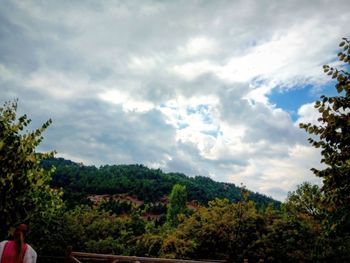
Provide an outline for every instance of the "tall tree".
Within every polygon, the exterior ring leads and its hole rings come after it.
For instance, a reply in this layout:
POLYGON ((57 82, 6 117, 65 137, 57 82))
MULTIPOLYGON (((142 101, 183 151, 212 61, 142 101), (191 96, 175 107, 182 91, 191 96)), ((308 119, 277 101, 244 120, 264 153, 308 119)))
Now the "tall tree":
POLYGON ((187 193, 186 186, 181 185, 179 184, 175 184, 172 189, 171 193, 169 197, 169 203, 167 211, 167 223, 171 226, 177 226, 179 222, 178 217, 179 214, 181 214, 185 213, 187 206, 186 208, 187 198, 187 193))
POLYGON ((337 96, 321 96, 321 100, 315 102, 315 107, 320 112, 321 116, 317 121, 321 122, 317 125, 309 123, 307 124, 300 124, 300 127, 304 129, 314 137, 308 139, 312 145, 317 148, 321 148, 322 157, 321 162, 327 166, 321 170, 313 168, 315 175, 323 179, 323 185, 322 190, 325 196, 323 202, 329 212, 327 217, 328 227, 328 233, 333 241, 335 237, 341 239, 335 249, 334 253, 338 255, 345 254, 347 249, 350 249, 349 245, 350 233, 350 165, 350 75, 348 71, 350 63, 350 41, 344 37, 339 45, 343 50, 337 54, 342 65, 338 69, 327 65, 323 66, 324 72, 336 81, 337 96))
POLYGON ((50 188, 49 185, 51 178, 50 171, 45 171, 40 165, 41 160, 53 155, 53 152, 47 153, 37 153, 35 149, 43 139, 42 132, 50 125, 51 120, 44 123, 40 128, 31 132, 23 130, 31 121, 25 114, 17 119, 16 113, 17 107, 17 101, 12 102, 7 102, 0 109, 0 231, 1 235, 6 235, 9 227, 21 222, 29 222, 31 217, 38 211, 48 210, 61 204, 60 192, 50 188))
POLYGON ((317 217, 321 214, 321 210, 320 203, 322 196, 319 186, 310 184, 309 182, 305 182, 300 185, 298 185, 297 190, 288 193, 288 196, 285 205, 287 210, 295 210, 295 212, 299 212, 310 216, 317 217))

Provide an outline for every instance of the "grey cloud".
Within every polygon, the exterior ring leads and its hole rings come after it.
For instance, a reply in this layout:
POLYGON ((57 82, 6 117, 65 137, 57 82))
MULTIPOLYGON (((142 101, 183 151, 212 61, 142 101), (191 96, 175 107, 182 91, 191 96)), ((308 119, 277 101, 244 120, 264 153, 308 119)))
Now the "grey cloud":
POLYGON ((131 113, 127 114, 119 107, 112 109, 99 102, 95 101, 86 101, 77 106, 73 105, 70 111, 76 113, 56 120, 57 126, 53 131, 51 135, 49 130, 47 136, 47 141, 60 152, 69 152, 77 156, 84 156, 95 164, 118 163, 141 163, 158 161, 161 156, 172 149, 174 142, 170 139, 174 138, 174 132, 173 128, 165 124, 161 114, 156 111, 148 112, 144 114, 136 113, 131 113))
MULTIPOLYGON (((39 66, 39 62, 35 56, 35 50, 34 46, 40 43, 36 43, 32 39, 28 38, 28 36, 23 28, 9 20, 4 16, 0 14, 0 36, 1 40, 0 45, 0 58, 1 62, 16 68, 18 70, 27 72, 36 70, 39 66)), ((7 14, 8 16, 11 14, 7 14)))
POLYGON ((272 143, 277 143, 282 142, 290 144, 301 143, 305 138, 302 134, 299 129, 294 126, 290 116, 286 112, 277 109, 270 105, 266 105, 260 102, 250 102, 243 97, 249 89, 248 87, 237 86, 239 87, 221 91, 220 96, 220 112, 222 118, 232 124, 244 124, 247 128, 242 141, 249 142, 256 142, 260 140, 266 140, 272 143))
POLYGON ((268 192, 277 199, 283 201, 284 201, 284 200, 288 193, 289 192, 284 189, 275 187, 276 188, 272 188, 268 189, 268 192))
POLYGON ((175 172, 175 171, 183 173, 189 176, 202 175, 207 175, 202 173, 201 173, 199 169, 198 170, 198 165, 194 164, 191 164, 188 159, 180 158, 179 157, 175 157, 175 158, 167 162, 166 166, 164 170, 167 171, 171 172, 175 172))
MULTIPOLYGON (((192 80, 183 79, 172 72, 174 66, 205 60, 219 67, 225 66, 232 57, 246 55, 253 47, 275 40, 296 29, 303 29, 311 23, 315 23, 314 31, 307 32, 308 37, 301 40, 315 45, 310 47, 310 52, 300 52, 304 56, 296 58, 303 64, 307 60, 313 65, 329 61, 336 45, 349 21, 348 2, 344 0, 331 4, 327 1, 319 1, 316 6, 312 1, 205 1, 199 2, 179 1, 163 2, 155 1, 77 2, 68 1, 50 2, 2 1, 0 12, 0 85, 2 100, 19 98, 19 112, 28 114, 33 120, 32 127, 37 127, 50 117, 54 122, 45 134, 42 150, 56 149, 59 154, 84 161, 89 164, 122 163, 138 163, 161 164, 166 171, 183 172, 190 175, 210 175, 219 180, 233 180, 235 174, 244 171, 250 163, 263 157, 288 158, 288 148, 297 145, 306 145, 305 136, 294 124, 286 112, 277 110, 270 105, 255 103, 254 107, 244 98, 251 89, 248 83, 230 83, 217 77, 214 71, 207 71, 192 80), (125 92, 135 100, 152 102, 156 107, 182 96, 186 98, 215 96, 220 100, 213 114, 219 128, 222 121, 233 127, 239 123, 247 130, 240 142, 257 147, 252 151, 235 153, 215 159, 207 159, 201 155, 198 145, 176 141, 176 128, 167 123, 164 115, 156 109, 145 112, 124 112, 122 104, 114 105, 99 99, 100 94, 111 89, 125 92), (189 56, 180 52, 192 37, 207 37, 214 40, 217 45, 214 53, 189 56), (152 67, 142 70, 130 67, 130 60, 134 57, 153 61, 152 67), (7 79, 3 76, 3 68, 12 73, 11 77, 7 79), (38 77, 40 81, 28 84, 34 77, 38 77), (258 146, 260 140, 266 143, 258 146)), ((260 183, 264 174, 257 173, 246 179, 260 183)), ((284 190, 270 188, 268 194, 280 196, 285 194, 284 190)), ((294 67, 286 68, 286 72, 298 68, 299 64, 294 67)))

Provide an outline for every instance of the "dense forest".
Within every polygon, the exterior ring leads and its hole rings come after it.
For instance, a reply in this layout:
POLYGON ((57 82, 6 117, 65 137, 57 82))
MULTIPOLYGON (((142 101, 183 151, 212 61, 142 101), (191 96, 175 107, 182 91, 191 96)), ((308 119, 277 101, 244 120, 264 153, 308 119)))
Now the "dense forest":
MULTIPOLYGON (((176 184, 180 184, 186 186, 188 194, 188 200, 201 205, 205 205, 211 200, 218 198, 226 198, 233 202, 242 200, 242 189, 231 183, 224 183, 216 182, 208 177, 201 176, 191 177, 178 173, 165 173, 158 169, 150 169, 142 165, 107 165, 97 168, 94 166, 87 166, 80 164, 61 158, 50 158, 42 161, 42 166, 47 169, 55 166, 55 170, 52 176, 51 187, 56 188, 62 187, 64 191, 63 199, 73 205, 86 203, 88 196, 95 195, 110 195, 125 194, 135 198, 145 203, 158 203, 163 200, 166 201, 166 197, 170 194, 172 187, 176 184)), ((278 207, 279 202, 259 193, 249 192, 249 199, 253 200, 260 206, 266 206, 271 203, 278 207)))
POLYGON ((243 262, 244 257, 253 262, 261 258, 268 262, 350 262, 350 76, 346 70, 350 63, 350 41, 344 38, 340 45, 342 50, 338 55, 339 60, 346 64, 340 69, 324 66, 324 70, 336 83, 337 96, 324 96, 314 104, 320 115, 319 124, 300 124, 301 128, 311 135, 309 140, 312 146, 321 149, 322 161, 326 166, 321 170, 313 169, 314 174, 323 180, 322 188, 308 183, 300 184, 295 191, 290 192, 285 202, 281 204, 269 198, 231 184, 215 182, 208 178, 199 176, 191 178, 184 175, 153 170, 141 165, 115 165, 99 167, 87 166, 62 159, 54 159, 54 152, 39 153, 35 150, 43 139, 42 133, 50 126, 51 119, 32 132, 25 130, 31 120, 25 115, 17 117, 17 101, 7 102, 0 109, 0 239, 10 237, 13 226, 19 223, 27 223, 31 230, 28 241, 38 253, 40 262, 44 262, 47 256, 63 256, 67 246, 72 245, 75 251, 190 259, 224 259, 230 262, 243 262), (97 195, 106 195, 99 201, 92 199, 97 195))

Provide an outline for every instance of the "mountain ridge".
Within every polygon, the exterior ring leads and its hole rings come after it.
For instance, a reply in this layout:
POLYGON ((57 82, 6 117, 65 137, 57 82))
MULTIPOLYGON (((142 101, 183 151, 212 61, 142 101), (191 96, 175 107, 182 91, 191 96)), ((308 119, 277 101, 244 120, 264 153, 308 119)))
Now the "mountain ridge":
POLYGON ((266 206, 271 203, 275 206, 279 206, 280 202, 263 194, 247 190, 232 183, 218 182, 208 177, 198 175, 193 178, 181 173, 166 173, 159 169, 152 169, 140 164, 134 164, 104 165, 99 167, 86 165, 62 158, 50 158, 42 161, 42 165, 46 170, 54 166, 55 170, 52 175, 51 187, 62 187, 64 190, 64 199, 69 200, 72 202, 79 201, 78 203, 86 203, 89 195, 104 195, 127 194, 135 197, 145 203, 153 203, 157 202, 169 194, 174 184, 181 184, 186 186, 188 194, 188 200, 197 202, 202 205, 206 205, 210 201, 216 198, 226 198, 233 202, 242 200, 242 190, 249 191, 249 199, 255 201, 258 206, 266 206))

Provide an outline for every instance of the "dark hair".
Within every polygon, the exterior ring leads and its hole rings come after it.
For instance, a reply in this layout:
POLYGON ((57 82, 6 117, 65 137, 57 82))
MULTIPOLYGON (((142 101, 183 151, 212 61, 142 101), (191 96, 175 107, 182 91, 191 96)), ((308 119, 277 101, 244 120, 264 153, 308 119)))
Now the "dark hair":
POLYGON ((25 244, 25 240, 28 229, 28 226, 25 224, 19 224, 16 228, 14 232, 13 236, 16 246, 16 256, 17 262, 22 262, 22 261, 24 257, 23 245, 25 244))

